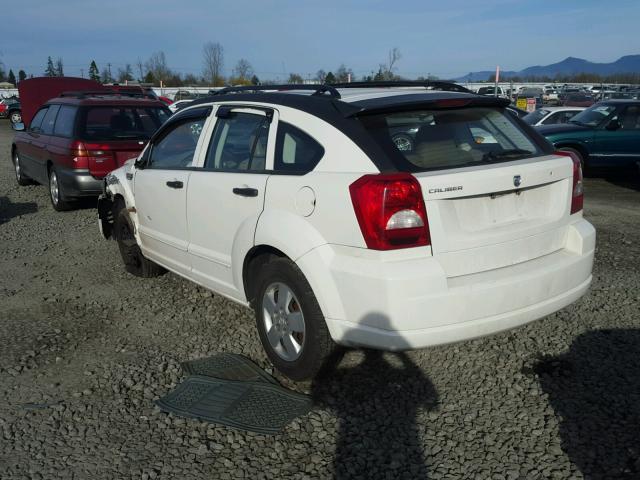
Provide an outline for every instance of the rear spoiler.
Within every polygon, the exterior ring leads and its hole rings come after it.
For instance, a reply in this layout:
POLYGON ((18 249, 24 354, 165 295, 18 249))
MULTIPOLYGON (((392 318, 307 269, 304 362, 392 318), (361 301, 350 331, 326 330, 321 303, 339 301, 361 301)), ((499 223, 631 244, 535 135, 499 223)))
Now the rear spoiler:
POLYGON ((454 97, 442 98, 441 96, 429 95, 412 95, 392 96, 359 102, 355 104, 339 101, 333 101, 335 108, 346 118, 354 117, 364 115, 388 113, 400 111, 407 111, 429 109, 442 109, 468 107, 494 107, 503 108, 510 105, 510 100, 497 97, 470 95, 462 95, 454 97))

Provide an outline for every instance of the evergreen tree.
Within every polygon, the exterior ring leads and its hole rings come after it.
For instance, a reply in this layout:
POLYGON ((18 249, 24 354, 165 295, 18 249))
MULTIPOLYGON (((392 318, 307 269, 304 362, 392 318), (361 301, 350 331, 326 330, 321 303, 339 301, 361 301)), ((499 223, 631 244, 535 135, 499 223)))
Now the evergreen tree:
POLYGON ((47 62, 47 66, 44 75, 47 77, 53 77, 57 76, 57 72, 52 59, 49 55, 47 62))
POLYGON ((104 67, 101 74, 102 83, 105 84, 109 83, 113 83, 113 79, 109 73, 109 71, 107 67, 104 67))
POLYGON ((89 79, 99 82, 100 82, 100 77, 98 68, 96 64, 95 60, 92 60, 90 64, 89 71, 88 70, 89 75, 89 79))
POLYGON ((14 85, 15 87, 16 83, 16 78, 12 70, 10 69, 8 76, 8 82, 14 85))
POLYGON ((61 77, 65 76, 64 75, 63 66, 63 61, 61 57, 58 57, 56 61, 55 69, 56 73, 56 76, 61 77))
POLYGON ((27 77, 27 75, 25 71, 21 69, 18 73, 18 79, 20 82, 26 79, 27 77))
POLYGON ((332 72, 328 72, 325 77, 324 82, 326 84, 331 84, 336 83, 336 78, 332 72))
POLYGON ((260 85, 260 81, 258 77, 254 74, 251 79, 251 84, 254 85, 260 85))

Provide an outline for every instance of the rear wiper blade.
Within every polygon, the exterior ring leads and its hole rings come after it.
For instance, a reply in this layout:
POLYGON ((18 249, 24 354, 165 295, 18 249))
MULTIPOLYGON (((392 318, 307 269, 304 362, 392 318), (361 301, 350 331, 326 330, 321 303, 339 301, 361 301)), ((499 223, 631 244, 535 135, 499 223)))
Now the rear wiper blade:
POLYGON ((481 161, 492 161, 513 156, 530 155, 534 153, 528 150, 516 148, 514 149, 509 149, 498 152, 490 151, 484 154, 481 161))

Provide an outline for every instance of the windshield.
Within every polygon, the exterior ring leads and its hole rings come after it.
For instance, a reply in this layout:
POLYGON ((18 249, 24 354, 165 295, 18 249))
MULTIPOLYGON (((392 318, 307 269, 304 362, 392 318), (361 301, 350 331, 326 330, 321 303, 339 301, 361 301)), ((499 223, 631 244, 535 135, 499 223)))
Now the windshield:
POLYGON ((529 125, 535 125, 551 112, 549 110, 543 109, 539 109, 526 115, 521 119, 529 125))
POLYGON ((407 111, 365 116, 361 117, 361 121, 376 141, 390 156, 398 168, 405 171, 421 171, 461 167, 519 159, 544 154, 530 137, 511 119, 512 115, 496 108, 464 108, 461 109, 407 111))
POLYGON ((84 112, 84 117, 80 123, 80 138, 86 140, 134 140, 139 139, 144 140, 149 139, 156 130, 168 119, 171 114, 170 110, 159 107, 102 106, 88 107, 84 112))
POLYGON ((595 105, 579 113, 570 120, 569 122, 582 125, 594 127, 598 125, 615 110, 615 106, 607 105, 595 105))

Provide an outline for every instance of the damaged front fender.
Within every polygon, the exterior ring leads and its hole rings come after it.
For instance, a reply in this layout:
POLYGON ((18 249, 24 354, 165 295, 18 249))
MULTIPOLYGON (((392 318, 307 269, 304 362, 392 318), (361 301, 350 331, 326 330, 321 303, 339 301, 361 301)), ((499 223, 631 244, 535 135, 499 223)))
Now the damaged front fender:
POLYGON ((113 200, 106 194, 99 195, 97 206, 99 219, 98 220, 98 224, 101 235, 106 239, 109 239, 113 237, 114 223, 115 220, 113 212, 113 200))

